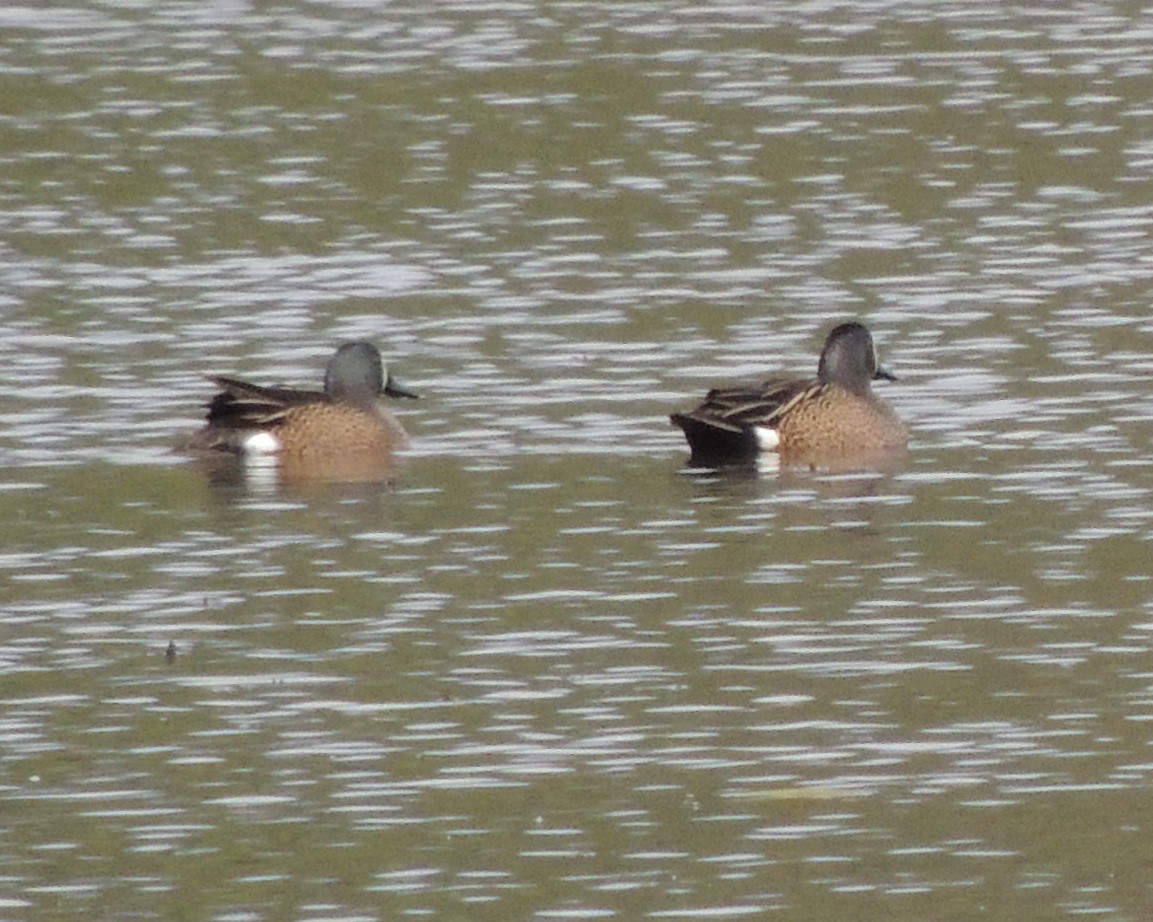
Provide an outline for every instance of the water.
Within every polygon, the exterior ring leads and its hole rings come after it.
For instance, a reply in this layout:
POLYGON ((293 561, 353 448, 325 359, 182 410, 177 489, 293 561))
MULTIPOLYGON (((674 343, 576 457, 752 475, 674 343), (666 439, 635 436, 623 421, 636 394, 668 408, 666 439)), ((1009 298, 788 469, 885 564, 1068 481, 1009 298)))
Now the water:
POLYGON ((0 519, 6 539, 0 553, 0 917, 49 919, 740 918, 1149 918, 1147 788, 1151 769, 1150 412, 1148 14, 1130 6, 979 8, 957 3, 116 4, 90 1, 54 10, 8 5, 0 14, 0 326, 0 519), (211 371, 316 387, 335 343, 369 337, 424 398, 397 407, 415 446, 392 485, 283 484, 212 477, 168 450, 199 418, 211 371), (825 330, 848 316, 867 321, 899 383, 878 385, 914 430, 908 458, 892 472, 693 475, 668 412, 692 403, 711 382, 777 370, 811 373, 825 330))

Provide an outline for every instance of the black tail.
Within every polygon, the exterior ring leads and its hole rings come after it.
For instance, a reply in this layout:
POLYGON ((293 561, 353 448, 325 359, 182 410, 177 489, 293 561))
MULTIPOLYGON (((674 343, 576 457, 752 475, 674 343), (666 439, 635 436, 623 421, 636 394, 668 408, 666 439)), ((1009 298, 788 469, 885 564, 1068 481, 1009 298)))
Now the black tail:
POLYGON ((686 413, 675 413, 670 416, 671 421, 682 429, 690 447, 690 465, 708 467, 748 463, 755 460, 759 452, 759 447, 751 427, 742 427, 702 418, 686 413))

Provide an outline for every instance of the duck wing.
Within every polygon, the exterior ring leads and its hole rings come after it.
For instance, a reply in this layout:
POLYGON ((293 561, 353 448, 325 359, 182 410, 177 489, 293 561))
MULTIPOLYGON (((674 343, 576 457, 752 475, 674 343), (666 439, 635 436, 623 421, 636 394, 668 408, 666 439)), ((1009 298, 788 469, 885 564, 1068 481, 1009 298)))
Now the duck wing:
POLYGON ((210 380, 220 389, 208 404, 207 422, 210 426, 233 429, 268 428, 279 424, 289 409, 310 403, 327 402, 328 398, 324 393, 281 387, 263 387, 237 379, 220 376, 208 376, 210 380))
POLYGON ((750 461, 761 449, 755 429, 761 428, 772 429, 787 410, 822 385, 816 380, 773 378, 757 383, 711 389, 702 402, 692 410, 671 414, 671 421, 682 429, 690 446, 693 463, 750 461))

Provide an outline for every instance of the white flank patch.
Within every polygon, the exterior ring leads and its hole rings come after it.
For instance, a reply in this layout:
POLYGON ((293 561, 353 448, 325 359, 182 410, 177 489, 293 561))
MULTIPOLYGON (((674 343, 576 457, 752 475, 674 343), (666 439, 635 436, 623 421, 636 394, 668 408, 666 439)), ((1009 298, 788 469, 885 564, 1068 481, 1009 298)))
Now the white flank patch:
POLYGON ((242 444, 245 455, 258 456, 265 456, 280 453, 281 445, 278 439, 271 433, 264 431, 259 431, 251 434, 245 438, 242 444))
POLYGON ((759 449, 765 452, 774 452, 778 450, 780 443, 779 435, 776 430, 768 427, 754 426, 753 430, 759 449))

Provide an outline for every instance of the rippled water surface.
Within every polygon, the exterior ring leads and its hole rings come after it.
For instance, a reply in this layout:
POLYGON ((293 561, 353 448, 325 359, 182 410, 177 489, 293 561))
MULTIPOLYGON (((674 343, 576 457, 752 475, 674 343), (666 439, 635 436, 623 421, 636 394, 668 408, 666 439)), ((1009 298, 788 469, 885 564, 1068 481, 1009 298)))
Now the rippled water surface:
POLYGON ((0 8, 0 572, 0 917, 16 919, 891 919, 1149 919, 1153 694, 1150 241, 1153 237, 1153 18, 1137 4, 460 2, 79 3, 0 8), (169 450, 198 421, 211 372, 316 386, 337 342, 369 337, 424 398, 397 408, 414 444, 393 484, 348 486, 215 476, 169 450), (782 369, 811 374, 825 330, 847 316, 868 322, 898 383, 878 386, 914 431, 908 458, 885 472, 692 472, 668 416, 717 381, 782 369))

